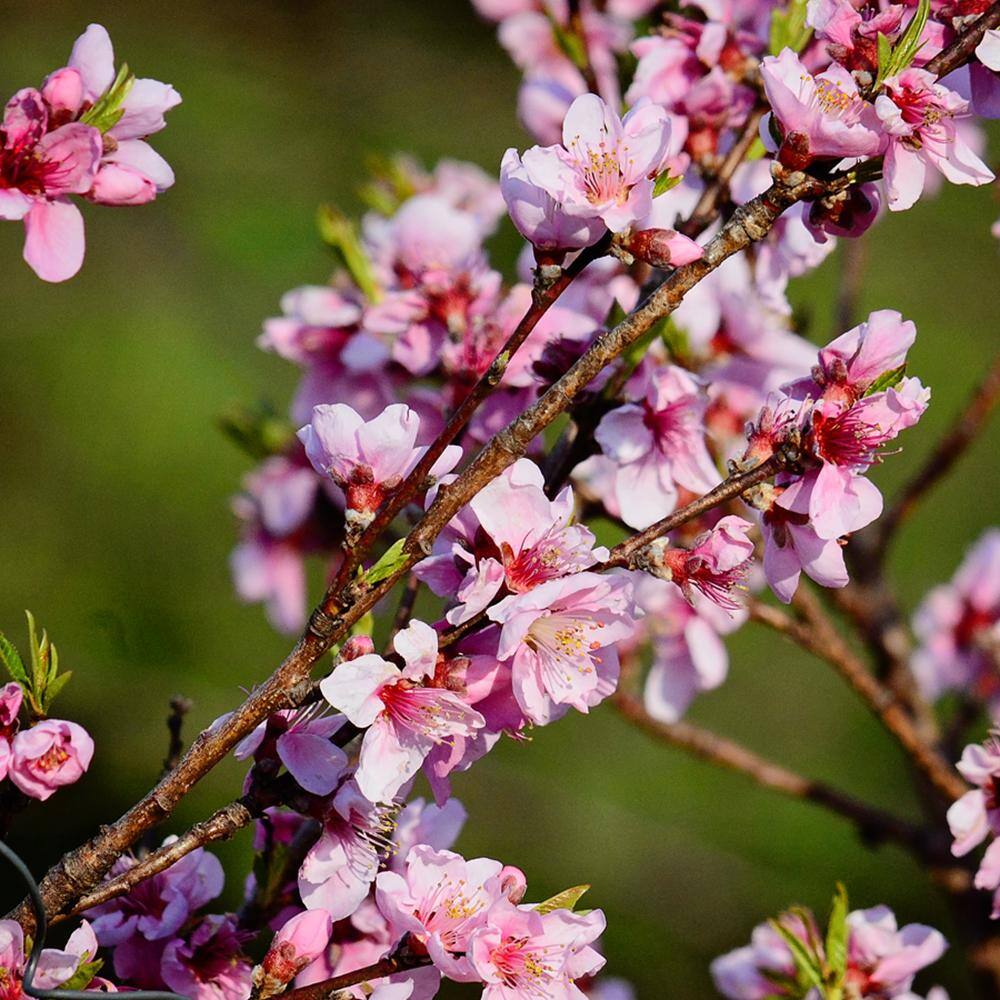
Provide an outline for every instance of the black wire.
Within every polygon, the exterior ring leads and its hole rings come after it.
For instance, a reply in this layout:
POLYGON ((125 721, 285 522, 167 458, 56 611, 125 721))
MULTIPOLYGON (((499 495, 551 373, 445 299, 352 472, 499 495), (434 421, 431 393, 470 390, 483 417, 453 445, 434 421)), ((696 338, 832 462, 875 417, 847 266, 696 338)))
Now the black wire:
MULTIPOLYGON (((33 984, 34 975, 47 934, 48 926, 44 904, 38 886, 26 864, 4 841, 0 839, 0 854, 15 868, 27 888, 36 919, 36 936, 23 974, 22 989, 25 994, 38 1000, 95 1000, 98 991, 52 989, 44 989, 33 984)), ((190 1000, 182 995, 166 991, 137 991, 129 990, 127 996, 133 1000, 190 1000)))

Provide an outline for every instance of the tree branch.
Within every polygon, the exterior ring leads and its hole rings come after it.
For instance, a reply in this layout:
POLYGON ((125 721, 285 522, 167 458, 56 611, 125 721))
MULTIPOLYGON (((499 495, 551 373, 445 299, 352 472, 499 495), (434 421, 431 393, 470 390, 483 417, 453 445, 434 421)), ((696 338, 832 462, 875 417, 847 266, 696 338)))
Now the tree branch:
POLYGON ((339 990, 431 964, 431 959, 427 956, 414 955, 405 949, 398 949, 396 953, 366 967, 303 987, 289 990, 279 995, 276 1000, 326 1000, 339 990))
POLYGON ((821 607, 815 595, 804 585, 800 585, 793 600, 793 605, 801 616, 800 622, 776 607, 751 599, 748 605, 752 619, 788 636, 805 649, 830 664, 862 699, 872 712, 896 739, 909 757, 939 793, 949 801, 956 800, 968 790, 966 784, 934 747, 923 738, 900 700, 877 680, 849 647, 821 607))
POLYGON ((824 783, 809 779, 755 753, 739 743, 683 720, 670 724, 657 720, 648 713, 639 698, 619 690, 612 699, 620 714, 650 736, 717 766, 740 773, 760 785, 789 797, 817 804, 855 824, 862 841, 872 846, 889 841, 901 844, 923 860, 948 860, 948 842, 935 843, 934 833, 860 800, 824 783))
POLYGON ((963 64, 969 59, 987 31, 1000 26, 1000 2, 996 2, 956 38, 948 47, 927 63, 924 69, 940 78, 946 75, 963 64))

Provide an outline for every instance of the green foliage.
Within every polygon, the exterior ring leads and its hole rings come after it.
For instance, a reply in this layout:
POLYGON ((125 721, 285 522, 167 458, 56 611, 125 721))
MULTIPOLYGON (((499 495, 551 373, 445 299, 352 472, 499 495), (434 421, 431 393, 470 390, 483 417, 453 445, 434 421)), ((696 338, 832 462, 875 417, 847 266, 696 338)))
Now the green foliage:
POLYGON ((536 905, 535 910, 542 915, 558 909, 565 909, 573 911, 576 905, 582 897, 592 886, 583 884, 565 890, 536 905))
POLYGON ((788 48, 797 53, 802 51, 812 36, 812 29, 806 24, 807 8, 807 0, 791 0, 786 10, 777 10, 772 13, 770 28, 769 50, 772 55, 778 55, 783 49, 788 48))
POLYGON ((383 554, 363 575, 363 579, 366 584, 370 585, 380 582, 393 574, 405 561, 407 557, 403 550, 406 538, 401 538, 392 544, 383 554))
POLYGON ((901 382, 905 375, 906 369, 906 363, 882 374, 873 382, 865 392, 865 396, 869 396, 874 394, 896 386, 901 382))
POLYGON ((885 80, 897 75, 911 65, 922 45, 920 38, 928 19, 930 8, 930 0, 921 0, 905 31, 894 47, 887 37, 879 32, 878 39, 878 72, 874 87, 876 89, 883 84, 885 80))
POLYGON ((34 617, 30 611, 26 611, 29 637, 30 673, 26 667, 16 647, 0 631, 0 659, 11 678, 21 686, 31 715, 37 719, 45 718, 54 700, 72 676, 72 672, 59 673, 59 653, 44 629, 39 640, 34 617))
POLYGON ((347 272, 369 301, 378 302, 381 298, 381 290, 376 283, 371 263, 362 245, 356 225, 334 205, 326 204, 320 207, 318 215, 318 226, 321 237, 337 256, 340 264, 347 272))
POLYGON ((285 453, 295 440, 295 429, 288 419, 277 414, 270 404, 262 403, 252 406, 237 403, 225 410, 218 418, 219 427, 240 449, 256 460, 260 460, 285 453))
POLYGON ((683 179, 683 175, 673 176, 667 168, 659 174, 654 183, 653 198, 657 197, 677 186, 683 179))
POLYGON ((127 64, 123 64, 111 86, 79 119, 82 123, 99 129, 102 133, 106 133, 118 123, 124 114, 123 103, 135 82, 135 77, 130 72, 127 64))
POLYGON ((588 63, 586 44, 577 32, 560 24, 556 19, 549 16, 550 22, 556 43, 561 50, 579 70, 586 70, 588 63))
POLYGON ((89 962, 82 962, 78 967, 75 973, 66 981, 58 987, 63 990, 85 990, 104 965, 103 959, 96 959, 89 962))
POLYGON ((390 157, 377 154, 371 154, 365 159, 371 179, 358 188, 358 195, 366 206, 387 217, 393 215, 406 200, 417 193, 411 172, 405 159, 399 156, 390 157))

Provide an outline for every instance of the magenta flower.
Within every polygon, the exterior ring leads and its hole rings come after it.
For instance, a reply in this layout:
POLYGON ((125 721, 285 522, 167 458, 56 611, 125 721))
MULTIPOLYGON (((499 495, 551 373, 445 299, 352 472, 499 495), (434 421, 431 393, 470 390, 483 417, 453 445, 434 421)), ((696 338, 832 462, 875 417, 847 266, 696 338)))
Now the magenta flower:
POLYGON ((783 137, 781 158, 790 167, 801 168, 816 158, 842 158, 870 156, 879 152, 883 141, 878 129, 878 120, 873 107, 861 98, 852 75, 835 62, 827 71, 813 77, 794 52, 786 48, 777 56, 769 56, 762 61, 761 75, 768 100, 783 137))
POLYGON ((876 99, 875 108, 888 139, 884 162, 884 170, 889 210, 896 211, 907 209, 917 201, 926 186, 928 168, 937 168, 951 183, 977 185, 991 182, 995 176, 966 143, 956 128, 955 119, 968 111, 968 102, 955 92, 938 83, 933 75, 922 69, 911 68, 885 82, 886 92, 876 99))
POLYGON ((89 767, 94 751, 94 743, 88 733, 76 723, 52 719, 39 722, 29 729, 18 732, 12 742, 8 776, 21 792, 30 797, 45 801, 59 788, 72 784, 79 780, 89 767))
POLYGON ((381 873, 376 880, 376 903, 388 921, 394 939, 408 934, 426 949, 437 969, 455 981, 474 981, 477 977, 466 954, 472 934, 485 923, 487 913, 494 903, 503 898, 504 869, 500 862, 484 858, 467 860, 449 851, 437 851, 425 845, 417 845, 408 853, 403 874, 391 871, 381 873))
POLYGON ((390 802, 405 782, 414 776, 434 746, 455 737, 469 737, 484 725, 483 717, 452 691, 425 684, 433 676, 438 654, 436 632, 423 622, 415 621, 394 637, 393 646, 406 664, 404 670, 374 653, 341 664, 320 684, 323 697, 355 725, 366 730, 362 744, 356 780, 361 792, 372 802, 390 802))
POLYGON ((547 191, 564 213, 584 219, 601 219, 610 231, 618 231, 648 214, 652 204, 653 181, 668 150, 670 139, 670 123, 665 110, 647 101, 641 101, 622 119, 598 96, 586 94, 577 98, 569 108, 563 126, 563 145, 531 148, 521 158, 529 182, 547 191))
POLYGON ((488 609, 488 617, 502 626, 497 656, 500 661, 510 661, 514 696, 523 712, 537 724, 548 724, 565 705, 586 713, 611 693, 617 684, 619 666, 615 643, 631 636, 639 613, 634 601, 632 581, 627 574, 601 575, 585 572, 543 583, 528 592, 508 597, 488 609))
POLYGON ((21 686, 15 682, 11 682, 0 688, 0 783, 7 777, 12 754, 11 742, 19 729, 18 715, 23 698, 23 692, 21 686))
POLYGON ((603 416, 594 436, 604 454, 617 466, 613 492, 623 520, 633 528, 645 528, 670 512, 676 504, 678 485, 700 495, 718 484, 720 477, 706 449, 704 419, 707 403, 701 384, 690 373, 676 366, 668 365, 642 371, 630 381, 629 390, 641 394, 639 402, 626 404, 603 416))
POLYGON ((594 910, 584 916, 562 909, 540 914, 526 906, 515 907, 502 903, 490 910, 484 925, 473 933, 468 954, 471 965, 484 985, 483 1000, 525 1000, 528 996, 551 1000, 583 1000, 584 995, 573 981, 597 973, 606 961, 591 945, 604 930, 605 920, 602 911, 594 910))
POLYGON ((958 689, 990 703, 991 710, 995 715, 1000 691, 992 651, 1000 641, 1000 529, 990 529, 971 547, 951 581, 933 589, 918 607, 913 619, 913 629, 921 644, 912 660, 913 670, 924 696, 934 701, 947 691, 958 689))
MULTIPOLYGON (((219 858, 199 847, 164 871, 144 880, 128 894, 93 908, 86 913, 102 946, 116 948, 116 966, 120 951, 131 942, 163 941, 174 936, 194 912, 221 893, 224 882, 224 873, 219 858)), ((136 860, 128 855, 117 860, 109 873, 109 879, 122 874, 136 864, 136 860)))
MULTIPOLYGON (((299 430, 298 435, 314 468, 320 475, 329 477, 343 493, 349 530, 359 531, 366 527, 385 498, 416 465, 427 449, 415 446, 420 427, 420 419, 416 412, 404 404, 391 404, 374 419, 366 422, 349 404, 316 405, 310 424, 299 430)), ((439 477, 454 468, 462 454, 460 446, 449 445, 429 472, 432 477, 439 477)))
POLYGON ((185 938, 176 938, 167 945, 162 956, 161 971, 163 979, 170 988, 193 1000, 246 1000, 251 988, 251 965, 242 952, 242 946, 252 935, 247 932, 237 930, 235 919, 227 915, 211 915, 203 918, 185 938))
POLYGON ((575 216, 563 211, 556 199, 544 188, 532 182, 516 149, 512 148, 506 151, 502 160, 500 178, 501 190, 514 226, 537 250, 546 252, 558 260, 564 252, 592 245, 599 240, 607 228, 601 219, 575 216))
POLYGON ((417 565, 417 573, 438 595, 455 595, 460 603, 446 617, 454 624, 470 619, 484 610, 503 588, 512 593, 523 593, 546 581, 586 569, 607 557, 607 548, 596 546, 593 533, 583 525, 573 524, 574 504, 572 488, 564 488, 553 501, 544 493, 544 478, 537 464, 522 458, 479 492, 436 545, 432 557, 417 565))

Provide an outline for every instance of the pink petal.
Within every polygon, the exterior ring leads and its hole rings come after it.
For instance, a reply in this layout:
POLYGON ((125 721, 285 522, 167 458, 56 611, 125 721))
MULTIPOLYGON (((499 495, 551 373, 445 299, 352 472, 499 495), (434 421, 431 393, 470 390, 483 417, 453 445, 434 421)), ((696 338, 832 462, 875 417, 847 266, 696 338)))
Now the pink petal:
POLYGON ((79 270, 83 261, 85 248, 84 221, 79 209, 68 200, 60 199, 53 201, 36 201, 25 217, 26 237, 24 248, 24 259, 43 280, 54 282, 64 281, 74 276, 79 270))

